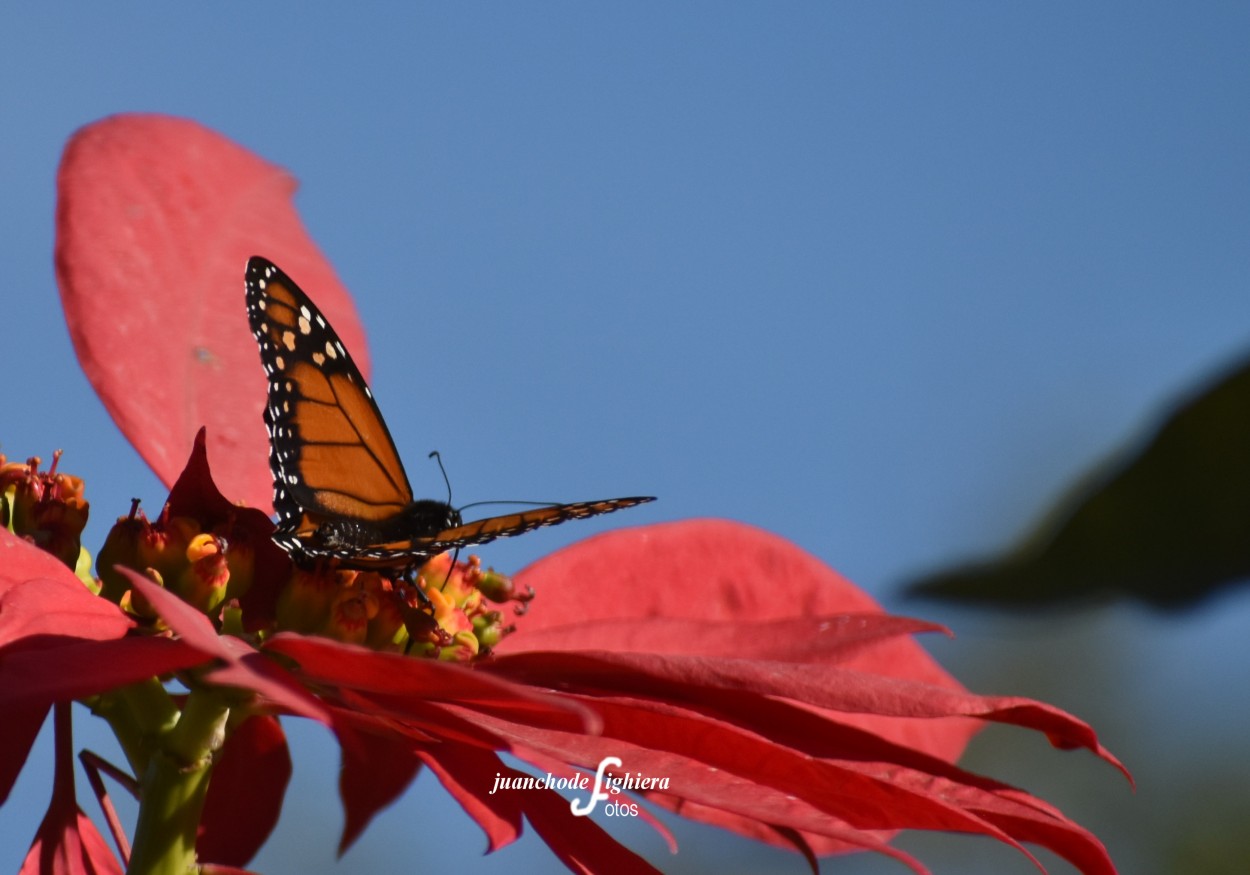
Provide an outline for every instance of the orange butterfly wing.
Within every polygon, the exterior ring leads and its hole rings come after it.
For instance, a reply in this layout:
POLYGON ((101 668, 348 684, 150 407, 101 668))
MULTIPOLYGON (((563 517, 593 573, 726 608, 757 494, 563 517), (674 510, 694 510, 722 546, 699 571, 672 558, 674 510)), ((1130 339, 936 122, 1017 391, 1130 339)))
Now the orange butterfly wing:
POLYGON ((304 292, 277 267, 262 257, 252 257, 247 264, 245 285, 248 317, 268 380, 268 398, 264 417, 271 443, 270 464, 275 484, 274 506, 279 519, 274 539, 299 561, 328 558, 346 567, 373 569, 407 569, 440 552, 654 501, 651 497, 623 498, 550 506, 463 523, 454 509, 437 501, 415 501, 396 448, 368 386, 335 331, 304 292))
POLYGON ((275 483, 275 505, 281 534, 306 540, 327 517, 344 517, 375 522, 394 517, 413 501, 412 491, 390 434, 368 387, 337 334, 304 293, 280 269, 264 259, 254 256, 248 263, 246 275, 247 312, 268 379, 268 400, 264 416, 271 443, 270 463, 275 483))
POLYGON ((654 501, 654 497, 630 497, 575 503, 550 505, 512 514, 496 516, 474 521, 443 530, 428 537, 415 538, 408 542, 420 551, 434 554, 464 546, 483 544, 499 538, 515 536, 539 528, 559 524, 569 520, 586 518, 654 501))

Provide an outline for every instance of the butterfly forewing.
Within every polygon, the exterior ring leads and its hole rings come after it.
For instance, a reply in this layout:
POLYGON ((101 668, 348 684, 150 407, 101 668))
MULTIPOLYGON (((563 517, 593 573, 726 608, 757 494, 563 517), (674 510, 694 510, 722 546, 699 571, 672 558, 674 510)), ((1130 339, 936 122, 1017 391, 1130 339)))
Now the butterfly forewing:
POLYGON ((264 417, 271 443, 270 463, 275 483, 274 507, 279 519, 275 540, 298 560, 330 559, 344 567, 406 571, 437 553, 576 519, 607 513, 654 500, 648 496, 549 506, 460 524, 458 512, 437 501, 415 502, 403 466, 386 425, 361 374, 331 326, 304 292, 277 267, 259 256, 249 259, 246 274, 247 313, 268 379, 268 398, 264 417))
POLYGON ((317 523, 307 515, 343 516, 372 521, 393 517, 412 501, 412 493, 398 453, 364 379, 335 332, 309 298, 280 269, 264 259, 254 256, 247 265, 246 282, 248 316, 268 379, 268 398, 265 415, 271 446, 270 462, 275 481, 275 507, 282 530, 297 532, 317 523))

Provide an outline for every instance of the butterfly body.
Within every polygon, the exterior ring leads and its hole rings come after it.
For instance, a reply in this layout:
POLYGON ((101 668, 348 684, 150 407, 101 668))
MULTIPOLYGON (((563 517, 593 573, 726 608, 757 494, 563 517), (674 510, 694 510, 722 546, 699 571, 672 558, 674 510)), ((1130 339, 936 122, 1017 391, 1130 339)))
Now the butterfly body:
MULTIPOLYGON (((337 554, 340 558, 340 564, 351 568, 354 561, 367 561, 369 548, 378 545, 406 541, 418 542, 424 539, 434 539, 441 531, 461 525, 460 513, 448 504, 434 500, 415 500, 395 516, 375 522, 349 518, 328 518, 318 523, 308 536, 307 541, 315 551, 337 554)), ((373 567, 366 562, 365 567, 373 567)))
POLYGON ((249 259, 245 280, 248 317, 269 383, 264 419, 270 438, 270 465, 274 478, 274 507, 279 519, 273 539, 299 564, 307 566, 327 561, 340 567, 405 573, 435 554, 568 521, 613 511, 655 500, 649 496, 555 505, 464 523, 458 510, 438 500, 414 498, 400 458, 366 382, 336 332, 305 293, 278 268, 262 257, 249 259))

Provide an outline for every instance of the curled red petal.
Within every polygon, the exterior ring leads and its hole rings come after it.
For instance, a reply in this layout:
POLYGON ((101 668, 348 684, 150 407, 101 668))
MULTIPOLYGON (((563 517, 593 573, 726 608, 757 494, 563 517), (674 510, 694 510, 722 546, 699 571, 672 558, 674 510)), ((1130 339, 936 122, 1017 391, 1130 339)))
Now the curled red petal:
POLYGON ((56 270, 69 330, 81 365, 119 427, 166 485, 174 483, 197 430, 207 424, 220 486, 228 498, 268 510, 271 496, 267 438, 261 418, 265 396, 265 380, 243 306, 243 273, 247 258, 258 253, 274 261, 313 294, 367 376, 368 364, 363 334, 347 293, 301 223, 291 199, 297 184, 288 173, 213 131, 187 119, 155 114, 122 114, 80 128, 67 143, 58 174, 56 270))
MULTIPOLYGON (((602 873, 606 875, 660 875, 659 871, 652 866, 642 857, 620 844, 589 817, 574 815, 565 799, 550 789, 523 793, 523 810, 527 820, 552 851, 571 871, 579 873, 602 873)), ((522 777, 522 773, 509 769, 504 774, 510 777, 522 777)))
POLYGON ((877 765, 862 764, 854 767, 865 771, 874 770, 898 785, 913 787, 956 803, 999 827, 1020 841, 1030 842, 1047 848, 1066 859, 1086 875, 1116 875, 1115 867, 1102 843, 1091 833, 1066 817, 1055 807, 1022 791, 1009 789, 993 792, 902 769, 883 770, 877 765))
POLYGON ((523 813, 515 794, 486 792, 484 788, 493 787, 494 776, 501 773, 504 766, 493 751, 453 744, 442 744, 433 749, 417 752, 421 759, 437 777, 440 783, 480 827, 488 839, 488 852, 493 852, 515 841, 521 834, 523 813))

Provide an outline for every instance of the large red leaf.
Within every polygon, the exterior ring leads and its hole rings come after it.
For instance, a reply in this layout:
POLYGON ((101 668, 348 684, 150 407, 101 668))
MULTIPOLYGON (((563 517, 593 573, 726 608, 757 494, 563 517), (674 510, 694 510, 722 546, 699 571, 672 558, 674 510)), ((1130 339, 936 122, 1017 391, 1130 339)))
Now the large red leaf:
POLYGON ((264 376, 244 312, 243 269, 249 256, 262 255, 278 264, 315 298, 367 376, 368 362, 364 337, 346 291, 308 234, 291 202, 297 183, 288 173, 213 131, 189 120, 163 115, 125 114, 107 118, 77 131, 66 145, 58 176, 56 267, 67 322, 81 365, 118 426, 167 486, 179 475, 197 429, 207 424, 217 480, 228 499, 268 510, 271 498, 267 440, 261 417, 266 393, 264 376))

